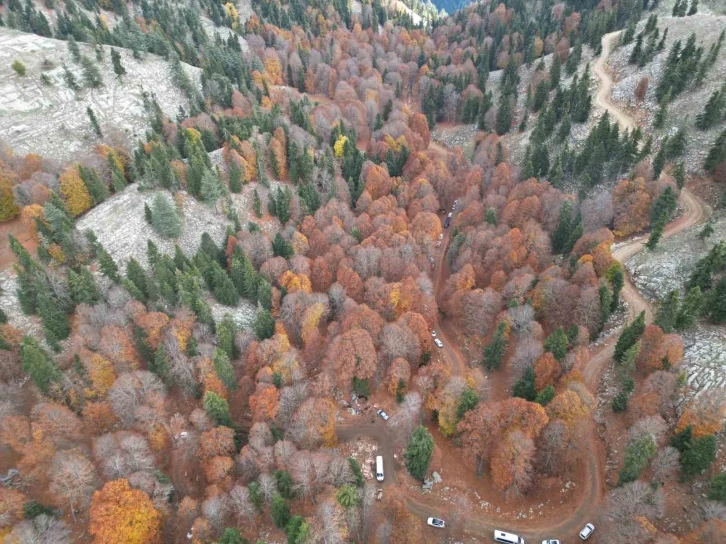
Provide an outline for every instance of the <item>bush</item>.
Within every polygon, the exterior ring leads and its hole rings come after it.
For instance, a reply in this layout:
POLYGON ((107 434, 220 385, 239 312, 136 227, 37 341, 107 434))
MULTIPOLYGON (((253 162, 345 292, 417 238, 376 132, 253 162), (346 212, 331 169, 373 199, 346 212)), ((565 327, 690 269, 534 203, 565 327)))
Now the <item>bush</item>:
POLYGON ((12 64, 11 66, 14 71, 20 76, 25 76, 26 72, 26 68, 24 64, 21 62, 17 60, 15 60, 12 64))

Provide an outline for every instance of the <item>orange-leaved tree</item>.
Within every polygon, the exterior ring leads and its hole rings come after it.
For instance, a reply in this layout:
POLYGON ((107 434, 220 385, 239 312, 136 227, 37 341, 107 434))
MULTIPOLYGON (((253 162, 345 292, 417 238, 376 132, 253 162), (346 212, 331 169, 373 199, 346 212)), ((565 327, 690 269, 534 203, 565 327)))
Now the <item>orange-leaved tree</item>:
POLYGON ((124 478, 107 482, 101 490, 94 493, 91 505, 89 531, 94 538, 95 544, 115 544, 122 542, 129 544, 149 544, 161 541, 161 513, 156 510, 147 494, 142 491, 130 488, 128 481, 124 478))

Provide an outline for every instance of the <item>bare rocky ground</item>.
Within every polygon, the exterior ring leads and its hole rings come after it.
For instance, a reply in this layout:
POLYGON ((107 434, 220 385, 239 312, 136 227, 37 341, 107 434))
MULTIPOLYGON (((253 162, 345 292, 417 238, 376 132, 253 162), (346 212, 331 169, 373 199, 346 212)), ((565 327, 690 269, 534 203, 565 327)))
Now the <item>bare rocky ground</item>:
MULTIPOLYGON (((0 26, 0 132, 0 138, 5 140, 17 154, 37 153, 60 162, 65 162, 91 149, 96 143, 128 144, 141 137, 148 126, 147 116, 143 106, 143 92, 153 94, 164 113, 173 119, 182 105, 188 110, 188 101, 172 83, 167 61, 154 55, 148 55, 141 61, 134 59, 129 51, 119 49, 127 73, 121 81, 114 75, 110 55, 110 47, 104 46, 104 59, 97 64, 105 84, 99 89, 83 89, 75 93, 64 83, 62 63, 66 64, 79 83, 83 82, 81 67, 73 62, 67 48, 67 42, 19 32, 0 26), (99 139, 93 131, 86 110, 88 106, 92 107, 100 123, 105 138, 99 139), (26 76, 20 77, 10 68, 15 59, 26 65, 26 76), (51 84, 46 86, 41 80, 41 74, 46 74, 51 84)), ((199 68, 183 65, 189 76, 198 84, 200 73, 199 68)), ((79 43, 81 53, 95 60, 95 55, 90 45, 79 43)))
MULTIPOLYGON (((652 300, 662 300, 671 290, 682 289, 698 261, 708 253, 715 243, 726 238, 726 217, 721 213, 714 220, 714 234, 704 241, 698 240, 698 234, 704 225, 697 225, 661 242, 654 251, 643 250, 625 263, 635 284, 642 293, 652 300)), ((723 327, 700 323, 695 328, 683 332, 684 348, 684 359, 682 366, 688 375, 689 393, 686 398, 697 394, 702 390, 726 386, 726 338, 723 327)))
POLYGON ((158 235, 144 219, 144 203, 151 204, 156 191, 139 192, 136 185, 131 185, 122 192, 113 196, 91 210, 76 223, 78 231, 92 230, 96 235, 98 240, 111 255, 122 270, 130 258, 134 257, 142 266, 147 267, 147 240, 151 239, 157 246, 160 252, 173 255, 175 243, 189 256, 197 252, 203 232, 207 232, 216 243, 221 244, 225 234, 226 220, 210 208, 202 204, 183 191, 176 194, 181 201, 182 233, 178 239, 166 239, 158 235))
MULTIPOLYGON (((692 173, 702 173, 704 158, 723 128, 723 123, 706 131, 697 130, 694 125, 696 116, 701 113, 711 94, 723 85, 726 72, 726 51, 723 47, 715 64, 709 71, 702 86, 698 88, 691 87, 671 102, 668 109, 669 115, 662 130, 653 130, 653 121, 659 107, 654 94, 665 70, 667 58, 672 45, 678 40, 685 44, 691 34, 695 32, 697 43, 704 47, 704 55, 708 54, 710 45, 716 42, 722 30, 726 29, 726 17, 700 13, 693 16, 676 18, 666 15, 659 16, 658 24, 661 34, 668 28, 665 50, 656 55, 653 60, 642 68, 627 63, 636 42, 620 47, 611 54, 608 65, 616 81, 613 87, 612 100, 620 107, 624 107, 635 117, 646 135, 653 135, 656 143, 666 135, 672 135, 684 124, 688 130, 688 140, 685 157, 687 170, 692 173), (649 85, 644 102, 638 103, 634 96, 635 87, 643 77, 648 77, 649 85)), ((645 26, 646 20, 642 20, 637 27, 636 35, 645 26)))

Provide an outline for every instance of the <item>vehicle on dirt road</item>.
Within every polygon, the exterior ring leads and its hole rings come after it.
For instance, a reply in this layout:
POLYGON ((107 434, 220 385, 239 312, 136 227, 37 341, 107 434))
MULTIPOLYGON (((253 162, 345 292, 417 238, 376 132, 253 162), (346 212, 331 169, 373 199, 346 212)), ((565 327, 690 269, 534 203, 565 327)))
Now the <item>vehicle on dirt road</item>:
POLYGON ((389 417, 390 417, 384 410, 380 409, 377 411, 377 415, 379 415, 384 421, 388 421, 389 417))
POLYGON ((453 216, 453 214, 451 211, 447 216, 445 220, 444 227, 446 229, 449 227, 453 216))
POLYGON ((543 539, 542 544, 560 544, 560 541, 558 540, 551 539, 549 540, 544 540, 543 539))
POLYGON ((445 528, 445 521, 437 518, 432 517, 429 517, 426 523, 430 526, 438 528, 445 528))
POLYGON ((443 348, 443 343, 440 339, 436 338, 434 340, 435 345, 439 348, 443 348))
POLYGON ((592 523, 587 523, 580 532, 579 535, 582 540, 586 540, 591 536, 594 531, 595 527, 592 523))
POLYGON ((494 530, 494 541, 504 544, 524 544, 524 539, 518 535, 498 530, 494 530))
POLYGON ((377 456, 376 459, 376 480, 380 482, 384 481, 384 476, 383 457, 381 456, 377 456))

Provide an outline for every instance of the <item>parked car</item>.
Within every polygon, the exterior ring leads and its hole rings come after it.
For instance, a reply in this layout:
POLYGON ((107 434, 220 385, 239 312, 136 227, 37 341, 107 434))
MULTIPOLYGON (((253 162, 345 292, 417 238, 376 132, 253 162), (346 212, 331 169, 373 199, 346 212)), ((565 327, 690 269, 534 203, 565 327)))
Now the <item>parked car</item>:
POLYGON ((498 530, 494 530, 494 540, 502 544, 524 544, 524 539, 518 535, 498 530))
POLYGON ((390 417, 384 410, 380 409, 377 411, 377 415, 378 415, 385 421, 387 421, 389 418, 390 417))
POLYGON ((432 330, 431 333, 432 337, 435 338, 437 337, 437 335, 435 330, 432 330))
POLYGON ((542 544, 560 544, 560 541, 558 540, 550 539, 548 540, 544 540, 543 539, 542 544))
POLYGON ((443 348, 443 343, 440 339, 436 338, 434 340, 435 345, 439 348, 443 348))
POLYGON ((445 528, 445 521, 437 518, 432 517, 429 517, 426 523, 430 526, 438 528, 445 528))
POLYGON ((586 540, 591 536, 594 531, 595 527, 592 523, 587 523, 580 532, 579 535, 582 540, 586 540))
POLYGON ((447 230, 450 225, 451 219, 451 214, 449 214, 445 220, 444 225, 445 230, 446 228, 447 230))

